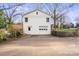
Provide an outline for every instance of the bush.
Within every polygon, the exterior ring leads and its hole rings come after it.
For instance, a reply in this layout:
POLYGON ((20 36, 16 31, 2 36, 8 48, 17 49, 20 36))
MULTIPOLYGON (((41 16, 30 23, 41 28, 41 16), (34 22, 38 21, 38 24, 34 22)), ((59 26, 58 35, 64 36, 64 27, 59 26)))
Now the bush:
POLYGON ((78 36, 78 33, 76 29, 74 28, 70 28, 68 29, 57 29, 53 30, 51 34, 56 36, 67 37, 74 36, 78 36))
POLYGON ((0 32, 0 42, 3 41, 5 41, 7 39, 6 34, 5 32, 0 32))
POLYGON ((58 25, 55 25, 55 28, 58 28, 58 25))
POLYGON ((64 30, 65 29, 69 29, 70 27, 67 25, 63 25, 64 30))
POLYGON ((0 20, 0 29, 5 28, 6 28, 6 24, 4 20, 0 20))
POLYGON ((50 34, 61 37, 70 37, 77 36, 77 33, 73 32, 62 32, 54 31, 50 34))
POLYGON ((8 29, 9 33, 11 34, 10 37, 15 38, 21 37, 21 30, 20 26, 13 24, 11 24, 8 29))
POLYGON ((79 27, 79 23, 76 23, 76 27, 79 27))
POLYGON ((12 37, 16 38, 21 37, 21 35, 20 31, 15 30, 11 30, 10 33, 11 34, 10 37, 12 37))

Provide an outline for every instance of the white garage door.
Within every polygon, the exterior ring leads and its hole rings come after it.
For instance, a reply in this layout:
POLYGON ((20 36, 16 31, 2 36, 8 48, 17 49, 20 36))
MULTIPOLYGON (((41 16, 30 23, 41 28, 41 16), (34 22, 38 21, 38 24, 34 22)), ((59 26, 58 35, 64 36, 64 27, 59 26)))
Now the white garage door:
POLYGON ((43 35, 47 34, 51 34, 50 29, 50 27, 48 26, 39 26, 39 30, 38 28, 39 32, 39 34, 45 34, 43 35))
POLYGON ((29 26, 28 29, 27 34, 36 35, 46 35, 51 34, 51 31, 50 26, 31 26, 33 27, 29 26))
POLYGON ((48 26, 39 26, 39 31, 47 31, 48 30, 48 26))

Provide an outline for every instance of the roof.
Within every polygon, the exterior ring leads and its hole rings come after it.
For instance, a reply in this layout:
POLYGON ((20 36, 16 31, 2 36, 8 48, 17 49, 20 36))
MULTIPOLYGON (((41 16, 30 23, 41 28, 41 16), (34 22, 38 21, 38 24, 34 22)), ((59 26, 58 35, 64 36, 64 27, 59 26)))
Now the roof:
POLYGON ((23 16, 31 13, 37 11, 39 11, 50 16, 51 16, 51 15, 42 10, 38 9, 36 9, 29 12, 21 14, 23 15, 21 16, 23 16))

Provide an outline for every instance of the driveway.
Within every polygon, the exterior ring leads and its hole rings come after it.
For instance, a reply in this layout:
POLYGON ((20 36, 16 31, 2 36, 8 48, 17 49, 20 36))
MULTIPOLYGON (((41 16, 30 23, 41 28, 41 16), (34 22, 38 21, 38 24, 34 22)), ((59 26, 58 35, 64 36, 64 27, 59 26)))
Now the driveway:
POLYGON ((79 37, 61 37, 47 36, 33 36, 29 37, 24 37, 24 38, 13 41, 8 42, 1 44, 0 45, 0 55, 3 56, 46 56, 59 55, 63 55, 61 56, 66 55, 79 55, 79 37))

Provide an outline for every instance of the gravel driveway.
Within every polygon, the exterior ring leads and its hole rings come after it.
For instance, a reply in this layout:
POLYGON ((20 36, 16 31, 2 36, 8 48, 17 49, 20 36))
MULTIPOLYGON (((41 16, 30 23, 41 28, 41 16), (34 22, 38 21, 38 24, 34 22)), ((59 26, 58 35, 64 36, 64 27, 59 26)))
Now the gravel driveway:
POLYGON ((20 39, 13 41, 8 42, 1 44, 0 45, 0 55, 2 56, 6 55, 4 56, 46 56, 59 55, 63 55, 61 56, 66 55, 79 55, 79 37, 60 37, 46 36, 32 36, 30 37, 26 37, 22 39, 20 39))

